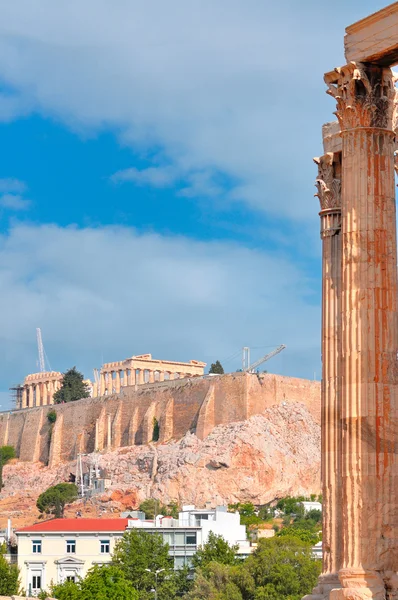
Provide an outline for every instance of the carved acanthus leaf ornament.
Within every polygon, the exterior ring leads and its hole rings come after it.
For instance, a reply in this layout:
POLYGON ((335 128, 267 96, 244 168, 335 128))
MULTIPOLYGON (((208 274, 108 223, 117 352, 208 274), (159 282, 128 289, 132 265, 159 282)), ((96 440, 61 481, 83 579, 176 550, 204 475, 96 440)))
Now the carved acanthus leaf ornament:
POLYGON ((328 86, 327 93, 336 98, 337 108, 336 114, 342 131, 360 127, 381 128, 393 130, 392 120, 394 107, 396 78, 390 68, 383 67, 376 65, 367 65, 352 62, 345 66, 337 68, 333 71, 325 74, 324 80, 328 86))
POLYGON ((318 176, 315 182, 317 189, 315 196, 319 198, 321 210, 332 209, 341 209, 341 180, 335 176, 335 170, 334 153, 328 153, 320 157, 316 157, 312 160, 318 165, 318 176))

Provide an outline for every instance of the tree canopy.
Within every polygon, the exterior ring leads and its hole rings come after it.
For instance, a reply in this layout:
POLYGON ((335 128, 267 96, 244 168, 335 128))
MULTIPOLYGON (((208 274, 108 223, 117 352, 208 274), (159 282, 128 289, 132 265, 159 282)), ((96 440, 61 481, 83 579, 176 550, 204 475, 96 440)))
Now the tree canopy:
POLYGON ((65 505, 74 502, 78 496, 78 491, 77 486, 73 483, 61 483, 49 488, 38 497, 36 504, 37 508, 41 513, 52 514, 59 518, 63 517, 65 505))
POLYGON ((150 520, 155 518, 156 515, 171 516, 178 519, 179 508, 177 502, 172 502, 168 505, 164 505, 160 500, 153 498, 148 498, 142 502, 139 506, 140 510, 145 513, 146 518, 150 520))
POLYGON ((219 360, 216 360, 216 362, 211 364, 209 371, 210 374, 224 374, 224 370, 219 360))
POLYGON ((53 395, 55 404, 74 401, 89 397, 89 390, 87 385, 83 381, 83 374, 76 370, 76 366, 63 373, 61 388, 53 395))
POLYGON ((241 518, 240 520, 241 524, 246 526, 255 525, 263 522, 263 520, 260 516, 256 514, 256 510, 254 505, 250 501, 245 503, 237 503, 228 505, 228 510, 231 512, 239 512, 241 518))
POLYGON ((55 585, 51 587, 51 592, 52 596, 60 600, 99 600, 138 600, 138 594, 131 582, 127 580, 123 572, 119 568, 112 565, 104 565, 100 566, 96 565, 91 569, 83 580, 76 582, 67 581, 61 584, 55 585))
POLYGON ((126 577, 137 590, 139 600, 154 600, 152 591, 156 584, 158 600, 172 600, 181 596, 190 586, 188 578, 188 569, 173 570, 173 560, 169 555, 169 545, 164 543, 161 535, 140 530, 133 529, 126 532, 116 545, 112 558, 113 564, 120 568, 126 577))
POLYGON ((7 464, 7 462, 16 456, 14 447, 5 445, 0 447, 0 493, 3 486, 3 466, 7 464))
POLYGON ((5 596, 17 595, 19 592, 19 588, 20 584, 19 579, 19 570, 17 566, 9 564, 3 555, 5 551, 5 547, 0 546, 0 595, 5 596))
POLYGON ((315 560, 312 556, 311 545, 296 538, 286 536, 281 538, 261 539, 255 552, 247 559, 231 565, 221 564, 216 561, 208 562, 205 569, 197 567, 193 588, 186 596, 187 600, 282 600, 299 600, 313 589, 321 570, 321 561, 315 560))
POLYGON ((238 548, 237 546, 230 546, 223 536, 210 532, 209 534, 208 541, 197 551, 192 560, 192 566, 195 568, 200 568, 203 572, 210 563, 216 562, 225 565, 232 565, 236 563, 236 555, 238 548))

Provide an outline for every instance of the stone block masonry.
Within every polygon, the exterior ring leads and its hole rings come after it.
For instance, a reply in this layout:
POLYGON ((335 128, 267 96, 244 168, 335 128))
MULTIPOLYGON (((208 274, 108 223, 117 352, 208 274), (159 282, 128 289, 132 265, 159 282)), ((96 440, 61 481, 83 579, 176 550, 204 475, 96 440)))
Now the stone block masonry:
POLYGON ((316 421, 320 423, 320 382, 266 374, 233 373, 221 376, 166 381, 133 387, 125 387, 120 393, 97 398, 90 398, 67 404, 39 407, 0 414, 0 445, 9 444, 14 446, 21 461, 50 463, 50 467, 75 458, 79 452, 88 453, 126 446, 147 444, 152 441, 154 418, 158 421, 160 428, 159 442, 182 438, 188 431, 193 432, 202 440, 218 425, 245 420, 256 414, 260 414, 273 405, 300 401, 307 407, 316 421), (56 422, 51 429, 47 416, 49 410, 55 410, 57 414, 56 422))

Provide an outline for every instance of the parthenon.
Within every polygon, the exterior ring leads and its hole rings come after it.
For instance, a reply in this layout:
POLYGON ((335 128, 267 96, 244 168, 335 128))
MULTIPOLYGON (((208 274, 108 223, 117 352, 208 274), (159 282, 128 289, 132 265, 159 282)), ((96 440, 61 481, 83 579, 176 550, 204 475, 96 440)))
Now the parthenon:
MULTIPOLYGON (((123 387, 147 384, 169 380, 200 376, 204 375, 204 370, 206 363, 194 360, 188 362, 168 361, 153 359, 151 353, 142 355, 133 356, 122 361, 106 363, 101 368, 98 381, 92 383, 89 379, 85 380, 92 397, 105 396, 115 393, 119 393, 123 387)), ((27 375, 24 380, 21 391, 18 395, 17 408, 21 409, 54 404, 53 395, 61 387, 62 379, 62 372, 51 372, 43 372, 27 375)))
POLYGON ((145 383, 152 383, 159 381, 178 379, 203 375, 206 363, 194 360, 187 363, 183 362, 157 360, 152 358, 151 354, 145 354, 128 358, 122 361, 107 363, 102 366, 100 373, 100 385, 99 394, 95 384, 93 395, 107 395, 113 393, 119 393, 122 387, 134 385, 141 385, 145 383))

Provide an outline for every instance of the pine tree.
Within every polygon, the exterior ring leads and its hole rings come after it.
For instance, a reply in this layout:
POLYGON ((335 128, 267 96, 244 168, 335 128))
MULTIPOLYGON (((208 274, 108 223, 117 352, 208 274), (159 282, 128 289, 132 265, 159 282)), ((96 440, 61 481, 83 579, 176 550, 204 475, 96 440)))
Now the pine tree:
POLYGON ((0 448, 0 493, 3 486, 3 466, 7 464, 9 460, 10 460, 16 456, 14 447, 10 446, 3 446, 1 447, 0 448))
POLYGON ((64 373, 61 387, 54 395, 54 403, 58 404, 61 403, 74 401, 89 397, 89 391, 87 386, 83 381, 83 374, 76 370, 75 366, 64 373))
POLYGON ((224 374, 224 370, 219 360, 218 360, 214 363, 212 363, 209 372, 211 374, 224 374))

